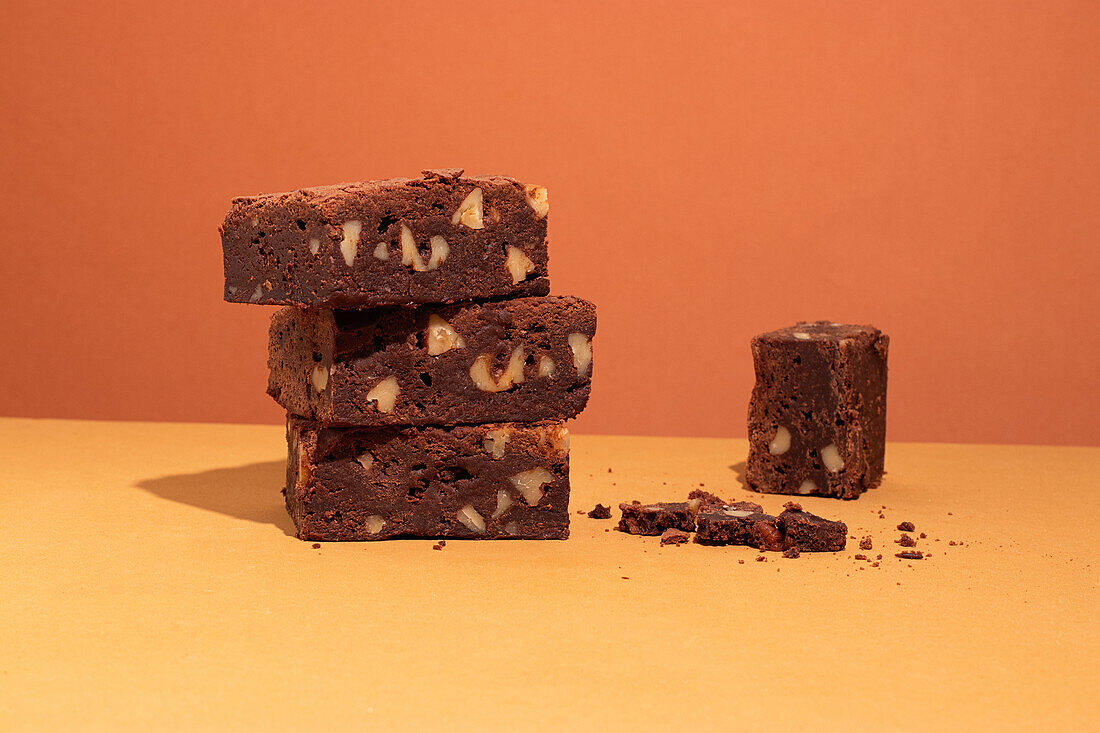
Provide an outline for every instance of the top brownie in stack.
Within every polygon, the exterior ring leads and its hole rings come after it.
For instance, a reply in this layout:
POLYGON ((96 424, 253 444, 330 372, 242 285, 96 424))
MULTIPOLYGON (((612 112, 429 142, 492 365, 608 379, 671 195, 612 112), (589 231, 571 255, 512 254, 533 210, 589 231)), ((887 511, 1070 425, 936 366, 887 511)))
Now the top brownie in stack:
POLYGON ((425 171, 421 179, 396 179, 310 188, 293 192, 236 198, 221 228, 225 277, 225 301, 341 308, 361 308, 391 304, 436 303, 549 293, 547 236, 547 190, 501 176, 465 177, 460 169, 425 171))

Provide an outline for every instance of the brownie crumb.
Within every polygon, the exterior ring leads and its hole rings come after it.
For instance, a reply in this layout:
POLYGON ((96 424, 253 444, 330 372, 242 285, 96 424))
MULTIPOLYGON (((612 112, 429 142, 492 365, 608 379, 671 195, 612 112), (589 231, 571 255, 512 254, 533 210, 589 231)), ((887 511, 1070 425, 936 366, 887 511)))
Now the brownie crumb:
POLYGON ((872 562, 871 565, 873 567, 879 567, 880 563, 876 561, 877 562, 872 562))
POLYGON ((952 540, 948 542, 949 546, 956 546, 956 542, 953 540, 952 540))
POLYGON ((795 512, 799 512, 803 511, 802 507, 799 503, 791 501, 787 501, 783 506, 784 510, 795 512))
POLYGON ((923 539, 927 538, 927 534, 925 532, 921 532, 919 535, 920 540, 921 539, 923 539))
POLYGON ((744 564, 744 560, 743 559, 739 559, 738 562, 738 564, 744 564))
POLYGON ((436 550, 439 551, 443 549, 443 548, 444 547, 437 543, 432 546, 432 550, 436 550))
POLYGON ((766 562, 766 557, 763 555, 759 555, 755 558, 757 562, 766 562))
POLYGON ((869 550, 873 549, 873 545, 872 540, 870 536, 867 536, 860 540, 859 545, 859 549, 865 550, 869 550))
POLYGON ((685 543, 689 540, 689 534, 680 530, 673 528, 669 528, 662 533, 660 541, 660 545, 679 545, 685 543))
POLYGON ((905 551, 898 553, 896 553, 896 557, 904 559, 908 559, 919 560, 923 558, 923 553, 920 551, 905 551))
POLYGON ((868 560, 868 556, 861 554, 856 554, 853 559, 864 561, 868 560))
POLYGON ((881 560, 883 559, 883 555, 882 554, 878 554, 876 557, 877 560, 881 560))
POLYGON ((916 541, 911 537, 907 534, 902 534, 900 538, 894 541, 904 547, 916 547, 916 541))
POLYGON ((897 525, 897 530, 905 532, 911 532, 915 530, 915 526, 912 522, 908 521, 903 521, 897 525))
POLYGON ((594 508, 587 513, 588 517, 596 519, 609 519, 611 516, 611 511, 610 507, 597 503, 594 508))
POLYGON ((719 509, 727 503, 724 500, 711 492, 699 489, 694 489, 688 495, 689 501, 693 500, 697 500, 701 509, 711 509, 709 508, 719 509))
POLYGON ((313 549, 320 549, 321 547, 322 546, 318 543, 313 543, 312 546, 313 549))
POLYGON ((794 546, 789 548, 783 552, 783 558, 793 559, 797 558, 801 555, 798 546, 794 546))

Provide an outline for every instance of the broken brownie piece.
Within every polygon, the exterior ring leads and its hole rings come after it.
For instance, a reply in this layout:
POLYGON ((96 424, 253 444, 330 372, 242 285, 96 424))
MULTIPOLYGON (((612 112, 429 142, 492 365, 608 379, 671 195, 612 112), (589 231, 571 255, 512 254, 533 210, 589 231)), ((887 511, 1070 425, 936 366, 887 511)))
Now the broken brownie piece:
POLYGON ((717 511, 700 512, 696 519, 696 542, 701 544, 722 545, 746 545, 763 550, 778 551, 783 549, 782 536, 778 526, 776 517, 763 513, 761 507, 751 502, 737 502, 717 511))
POLYGON ((689 502, 693 500, 698 502, 701 511, 712 509, 719 509, 727 503, 716 495, 710 492, 700 489, 695 489, 688 493, 689 502))
POLYGON ((268 393, 288 412, 332 425, 445 425, 494 422, 560 420, 576 416, 587 404, 592 377, 592 342, 596 328, 596 308, 589 302, 571 296, 547 296, 481 303, 421 306, 393 306, 362 310, 342 310, 283 308, 273 315, 269 332, 268 393))
POLYGON ((225 283, 224 299, 230 302, 356 308, 399 303, 445 302, 505 296, 544 295, 549 292, 547 234, 547 189, 500 176, 466 177, 460 169, 425 171, 420 179, 395 179, 317 187, 288 192, 235 198, 221 228, 225 283))
POLYGON ((877 485, 883 473, 886 425, 886 400, 888 337, 873 326, 846 325, 823 321, 800 324, 754 337, 752 344, 756 381, 750 404, 748 425, 750 447, 745 479, 752 490, 768 493, 830 496, 850 499, 877 485))
POLYGON ((288 457, 285 493, 286 505, 301 540, 381 540, 395 537, 561 539, 568 537, 569 474, 566 430, 561 422, 495 424, 443 427, 335 428, 289 415, 287 423, 288 457), (510 439, 501 451, 493 437, 505 430, 510 439))
POLYGON ((816 552, 839 551, 845 549, 847 536, 847 526, 843 522, 824 519, 808 512, 788 509, 781 513, 778 520, 780 532, 783 536, 784 547, 797 547, 802 551, 816 552))
POLYGON ((664 531, 661 536, 660 543, 662 546, 667 545, 678 545, 686 543, 689 539, 688 533, 675 528, 671 528, 664 531))
POLYGON ((663 502, 652 504, 635 503, 620 503, 619 508, 623 514, 617 528, 621 532, 640 535, 659 535, 668 529, 673 528, 686 532, 695 531, 695 517, 698 506, 695 502, 663 502))

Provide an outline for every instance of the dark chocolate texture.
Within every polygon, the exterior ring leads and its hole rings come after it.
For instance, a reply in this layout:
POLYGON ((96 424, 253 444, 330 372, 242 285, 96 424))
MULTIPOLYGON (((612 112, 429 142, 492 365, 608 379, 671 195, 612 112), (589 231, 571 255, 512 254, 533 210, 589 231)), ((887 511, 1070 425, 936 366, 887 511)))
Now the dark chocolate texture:
POLYGON ((425 171, 422 179, 394 179, 309 188, 291 192, 235 198, 221 228, 226 300, 233 302, 345 308, 358 308, 386 304, 440 302, 507 296, 540 295, 549 293, 546 189, 499 176, 465 177, 460 170, 425 171))
POLYGON ((562 539, 568 536, 568 507, 569 491, 567 431, 560 422, 496 424, 449 427, 334 428, 291 416, 287 420, 288 460, 285 494, 287 507, 302 540, 381 540, 395 537, 501 539, 562 539))
POLYGON ((685 532, 692 532, 695 528, 695 515, 699 504, 693 502, 664 502, 652 504, 630 503, 622 503, 618 506, 623 515, 616 529, 627 533, 641 535, 660 535, 669 529, 676 529, 685 532))
POLYGON ((828 520, 804 511, 787 509, 780 514, 778 522, 784 547, 798 547, 801 551, 816 552, 833 552, 845 549, 847 537, 847 526, 843 522, 828 520))
POLYGON ((872 326, 843 325, 823 321, 799 324, 755 337, 752 344, 756 381, 750 404, 748 422, 750 447, 745 476, 750 489, 767 493, 817 495, 853 499, 879 483, 883 472, 885 445, 888 336, 872 326))
POLYGON ((696 541, 701 544, 722 545, 747 545, 761 550, 780 551, 784 546, 776 517, 763 513, 760 507, 749 502, 739 502, 718 511, 700 512, 696 519, 697 532, 696 541))
POLYGON ((581 299, 564 295, 478 303, 425 306, 392 306, 360 311, 284 308, 273 314, 269 338, 269 394, 291 413, 334 425, 414 425, 553 420, 572 418, 584 408, 590 392, 592 367, 591 342, 596 330, 595 306, 581 299))

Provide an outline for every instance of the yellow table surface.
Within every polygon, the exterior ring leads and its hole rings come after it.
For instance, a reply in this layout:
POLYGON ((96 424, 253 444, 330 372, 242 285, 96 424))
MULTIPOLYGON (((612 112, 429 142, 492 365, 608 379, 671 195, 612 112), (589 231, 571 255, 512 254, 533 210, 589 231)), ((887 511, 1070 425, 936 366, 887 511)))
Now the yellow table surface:
POLYGON ((728 499, 756 498, 769 511, 779 511, 783 497, 749 495, 737 480, 747 447, 743 440, 573 436, 572 539, 546 542, 451 542, 440 552, 428 540, 325 544, 319 549, 295 539, 280 497, 285 446, 282 427, 1 419, 0 729, 241 729, 620 729, 881 730, 1098 729, 1100 708, 1096 534, 1100 521, 1100 448, 890 444, 884 485, 854 502, 806 498, 806 509, 847 522, 852 536, 872 535, 880 567, 856 560, 856 541, 845 552, 760 561, 749 548, 660 547, 657 540, 604 531, 614 525, 575 514, 599 501, 680 499, 700 484, 728 499), (899 561, 896 524, 913 520, 929 560, 899 561))

